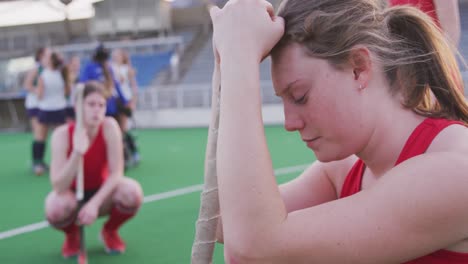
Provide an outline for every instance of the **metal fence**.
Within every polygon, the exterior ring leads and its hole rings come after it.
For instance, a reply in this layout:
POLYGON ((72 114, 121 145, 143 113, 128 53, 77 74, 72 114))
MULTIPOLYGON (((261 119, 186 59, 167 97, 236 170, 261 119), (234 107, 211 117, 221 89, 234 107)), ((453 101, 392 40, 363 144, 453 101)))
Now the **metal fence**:
MULTIPOLYGON (((179 86, 166 86, 148 87, 140 91, 138 97, 138 109, 143 110, 177 109, 194 108, 211 108, 211 84, 207 83, 203 84, 195 84, 179 86)), ((267 81, 260 82, 261 88, 262 104, 281 104, 281 99, 276 96, 271 82, 267 81)))

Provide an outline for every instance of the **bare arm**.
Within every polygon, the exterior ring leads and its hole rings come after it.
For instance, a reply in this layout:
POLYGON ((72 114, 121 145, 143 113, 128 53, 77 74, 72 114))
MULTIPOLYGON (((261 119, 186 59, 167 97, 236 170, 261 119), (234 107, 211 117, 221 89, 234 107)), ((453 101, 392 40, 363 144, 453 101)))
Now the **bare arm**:
POLYGON ((134 68, 130 66, 129 71, 129 81, 132 92, 132 102, 131 102, 133 110, 136 109, 137 100, 138 96, 138 85, 136 81, 136 72, 134 68))
POLYGON ((317 205, 334 200, 338 199, 337 192, 329 174, 326 169, 326 164, 316 161, 297 178, 287 183, 281 185, 280 188, 281 195, 286 207, 288 213, 317 205))
POLYGON ((106 118, 104 121, 104 137, 106 142, 107 152, 107 158, 109 166, 109 176, 103 185, 93 197, 89 202, 95 203, 99 207, 103 202, 115 189, 115 188, 123 176, 123 154, 122 137, 119 126, 115 120, 111 118, 106 118))
MULTIPOLYGON (((279 186, 280 192, 288 213, 317 205, 334 200, 338 198, 336 189, 326 170, 326 166, 330 167, 330 165, 324 165, 323 163, 316 161, 299 176, 292 180, 279 186)), ((222 227, 222 219, 220 218, 217 230, 217 239, 220 244, 224 242, 222 227)), ((336 161, 334 165, 338 165, 336 161)))
POLYGON ((44 83, 42 78, 40 76, 38 80, 37 91, 36 90, 38 99, 42 99, 44 95, 44 83))
POLYGON ((138 93, 138 85, 136 81, 136 70, 132 67, 130 67, 129 72, 129 79, 131 90, 132 88, 133 96, 135 96, 136 97, 138 93))
MULTIPOLYGON (((259 87, 259 63, 254 56, 245 53, 228 56, 221 58, 221 84, 222 88, 218 149, 218 174, 221 211, 223 219, 223 230, 225 247, 233 257, 239 251, 248 250, 252 245, 245 242, 254 237, 258 237, 257 233, 272 229, 287 217, 287 212, 274 176, 271 162, 264 135, 264 129, 261 114, 261 103, 259 87), (263 221, 253 221, 252 216, 257 217, 263 221)), ((265 236, 261 240, 269 238, 265 236)))
MULTIPOLYGON (((265 5, 264 1, 234 1, 222 10, 212 8, 210 12, 213 19, 215 37, 221 56, 222 87, 218 150, 218 173, 220 201, 225 242, 225 250, 232 259, 240 263, 401 263, 448 246, 461 240, 468 236, 468 210, 466 210, 468 177, 466 177, 468 148, 420 155, 401 164, 388 172, 371 188, 349 197, 289 213, 273 174, 271 159, 267 148, 261 114, 261 101, 259 87, 259 63, 270 41, 274 41, 273 34, 280 32, 268 28, 266 16, 260 12, 260 4, 265 5), (231 26, 243 15, 242 27, 231 26), (230 44, 236 39, 243 39, 242 46, 230 44)), ((451 138, 459 142, 467 142, 468 134, 460 138, 451 138)))
POLYGON ((58 193, 62 193, 69 189, 73 180, 76 176, 78 169, 79 161, 82 155, 73 150, 71 154, 67 159, 67 151, 69 147, 68 125, 63 125, 56 129, 52 136, 51 173, 50 173, 52 188, 58 193))
MULTIPOLYGON (((236 225, 235 229, 242 229, 243 236, 238 237, 240 244, 248 244, 243 248, 230 250, 231 256, 246 249, 247 254, 235 256, 243 263, 401 263, 448 247, 468 237, 468 213, 466 209, 468 194, 465 189, 468 182, 466 175, 467 170, 468 144, 459 144, 467 142, 468 132, 462 137, 453 130, 445 137, 455 142, 449 148, 432 150, 437 152, 426 153, 406 161, 388 172, 371 188, 349 197, 290 213, 283 220, 282 215, 270 214, 267 219, 262 212, 250 216, 251 224, 244 226, 236 225), (270 226, 261 230, 255 230, 256 222, 270 226)), ((253 199, 258 186, 254 185, 249 189, 243 189, 243 197, 249 196, 253 199)), ((442 140, 435 138, 433 145, 442 140)), ((249 207, 253 200, 243 205, 249 207)))
POLYGON ((38 71, 38 70, 39 69, 35 68, 31 70, 30 70, 27 74, 25 78, 23 83, 23 87, 29 92, 34 92, 36 88, 33 84, 33 80, 37 77, 38 71))
POLYGON ((433 0, 436 7, 436 13, 439 19, 440 24, 447 37, 448 37, 457 48, 459 44, 461 32, 460 17, 458 0, 433 0))
POLYGON ((468 167, 460 153, 430 153, 413 158, 390 171, 374 187, 353 196, 290 214, 279 228, 272 243, 268 244, 270 257, 279 254, 274 251, 287 246, 288 250, 281 252, 277 262, 268 263, 282 263, 280 259, 297 260, 292 262, 310 261, 310 263, 322 263, 326 261, 332 263, 401 263, 433 252, 463 240, 468 234, 468 212, 464 209, 468 198, 465 187, 468 182, 465 172, 468 167))

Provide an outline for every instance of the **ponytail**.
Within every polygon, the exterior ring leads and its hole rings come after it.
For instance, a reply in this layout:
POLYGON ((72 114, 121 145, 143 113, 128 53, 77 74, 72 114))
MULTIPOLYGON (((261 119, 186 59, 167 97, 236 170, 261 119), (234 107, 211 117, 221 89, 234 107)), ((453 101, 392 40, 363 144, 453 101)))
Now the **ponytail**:
POLYGON ((113 89, 113 81, 108 67, 107 66, 106 62, 100 62, 99 64, 101 68, 105 79, 104 84, 104 86, 107 91, 107 93, 111 95, 113 93, 111 92, 113 89))
POLYGON ((66 66, 64 66, 63 60, 59 55, 58 53, 54 52, 53 52, 50 59, 51 61, 51 65, 54 70, 59 70, 61 74, 61 76, 64 82, 64 94, 67 98, 70 95, 71 91, 71 87, 69 82, 68 71, 66 66))
POLYGON ((408 57, 402 60, 407 62, 388 69, 387 76, 392 85, 396 82, 399 87, 404 87, 403 93, 405 99, 402 105, 424 116, 444 118, 462 121, 468 124, 468 106, 463 93, 463 82, 454 54, 455 50, 448 42, 443 34, 433 21, 424 13, 414 8, 408 7, 394 7, 384 11, 384 16, 387 23, 390 36, 399 39, 400 47, 403 51, 402 55, 408 57), (431 101, 435 96, 436 102, 431 101))
POLYGON ((70 79, 70 73, 67 67, 62 67, 61 72, 62 78, 64 81, 65 86, 64 88, 65 92, 65 96, 68 97, 71 95, 71 87, 72 83, 70 79))
POLYGON ((107 65, 107 62, 109 58, 109 51, 105 48, 103 44, 100 44, 97 48, 93 56, 93 60, 101 66, 102 72, 104 76, 104 86, 106 90, 108 95, 111 96, 114 86, 113 80, 109 69, 107 65))

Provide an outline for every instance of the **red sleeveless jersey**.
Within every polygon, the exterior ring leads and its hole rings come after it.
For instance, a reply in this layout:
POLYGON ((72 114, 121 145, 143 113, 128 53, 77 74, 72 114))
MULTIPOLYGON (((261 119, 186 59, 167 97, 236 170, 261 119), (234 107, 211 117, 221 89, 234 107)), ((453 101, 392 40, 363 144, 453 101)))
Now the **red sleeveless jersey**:
POLYGON ((391 6, 400 5, 404 5, 408 4, 416 7, 430 16, 436 24, 440 27, 439 19, 438 18, 433 0, 390 0, 390 4, 391 6))
MULTIPOLYGON (((105 139, 104 140, 103 124, 101 124, 95 137, 91 143, 90 141, 90 146, 84 156, 84 171, 83 169, 84 177, 84 190, 94 190, 99 189, 104 182, 107 178, 109 174, 107 156, 107 151, 105 139)), ((69 147, 67 153, 67 157, 69 157, 73 148, 73 136, 75 125, 75 123, 71 123, 68 128, 69 140, 69 147)), ((76 183, 74 179, 71 188, 75 190, 76 183)))
MULTIPOLYGON (((433 140, 443 129, 451 125, 456 124, 464 125, 462 122, 452 121, 444 119, 437 119, 427 118, 415 129, 408 139, 395 165, 395 166, 404 161, 418 155, 425 153, 433 140)), ((440 250, 431 254, 405 263, 409 264, 468 264, 468 253, 461 253, 444 250, 440 250)), ((365 168, 365 164, 360 158, 350 170, 343 185, 340 197, 341 198, 347 197, 359 192, 361 189, 363 175, 365 168)))

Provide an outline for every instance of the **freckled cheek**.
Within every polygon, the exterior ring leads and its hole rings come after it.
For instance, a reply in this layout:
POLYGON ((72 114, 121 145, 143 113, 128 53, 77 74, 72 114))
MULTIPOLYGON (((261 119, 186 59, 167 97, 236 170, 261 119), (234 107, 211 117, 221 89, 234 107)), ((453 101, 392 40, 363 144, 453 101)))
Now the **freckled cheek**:
POLYGON ((308 104, 307 110, 310 116, 322 117, 326 118, 331 116, 329 115, 333 115, 336 110, 336 107, 333 101, 334 100, 326 100, 326 98, 320 97, 315 97, 309 101, 308 104))
POLYGON ((335 130, 340 130, 345 129, 346 117, 346 113, 343 113, 343 109, 333 100, 332 101, 321 99, 323 100, 315 100, 308 105, 307 114, 306 116, 307 122, 311 124, 318 129, 323 130, 322 132, 328 134, 335 130))

